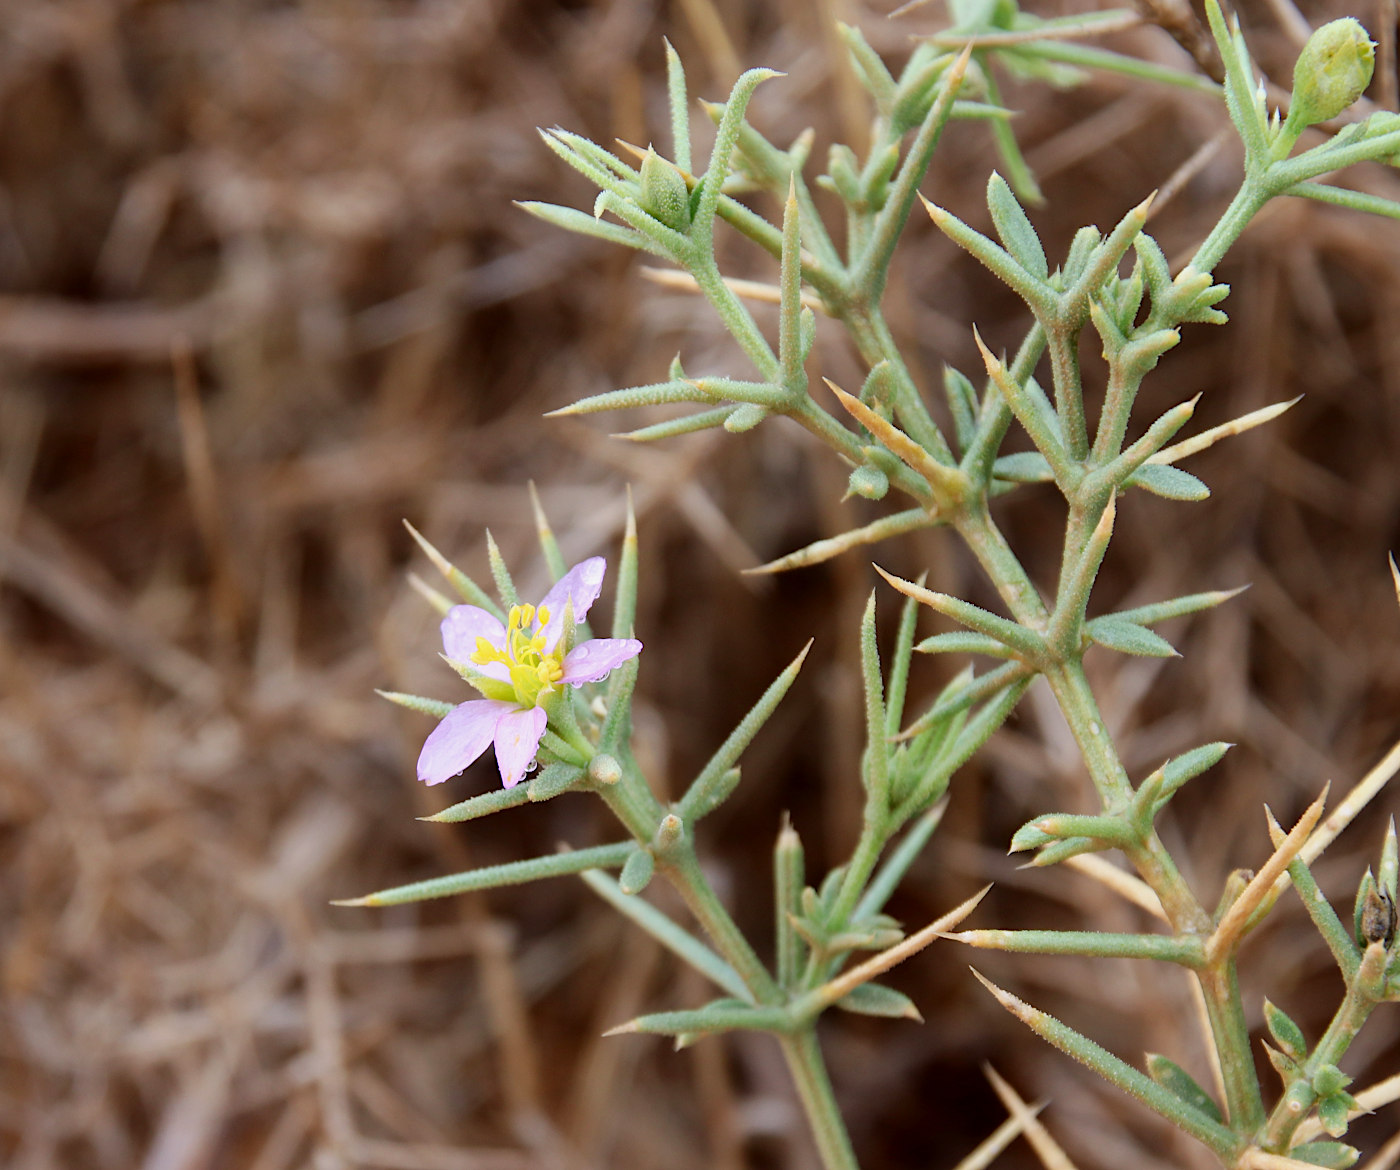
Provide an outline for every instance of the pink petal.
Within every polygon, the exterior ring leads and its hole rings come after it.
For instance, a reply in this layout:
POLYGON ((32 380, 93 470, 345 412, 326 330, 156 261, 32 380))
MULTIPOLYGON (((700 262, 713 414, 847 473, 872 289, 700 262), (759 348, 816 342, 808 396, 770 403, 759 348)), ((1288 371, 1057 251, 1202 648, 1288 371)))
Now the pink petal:
POLYGON ((574 685, 600 680, 617 666, 639 654, 643 644, 635 639, 595 639, 577 645, 564 659, 562 682, 574 685))
POLYGON ((495 729, 495 752, 504 787, 512 788, 523 778, 529 766, 534 760, 547 723, 547 714, 542 708, 533 707, 528 709, 514 709, 501 718, 495 729))
POLYGON ((429 785, 439 784, 460 773, 480 756, 491 743, 502 717, 516 708, 512 703, 484 699, 463 703, 447 714, 425 741, 418 760, 417 771, 419 780, 429 785))
POLYGON ((503 663, 479 664, 471 663, 471 655, 476 652, 478 638, 483 637, 498 649, 504 649, 506 634, 504 626, 492 614, 478 607, 467 605, 458 605, 449 610, 441 624, 444 652, 448 658, 471 665, 485 675, 509 682, 509 670, 503 663))
POLYGON ((566 601, 571 601, 575 623, 582 623, 592 605, 599 595, 607 564, 603 557, 593 557, 581 562, 569 570, 548 592, 538 608, 548 608, 550 619, 543 628, 546 635, 546 650, 552 650, 561 635, 566 601))

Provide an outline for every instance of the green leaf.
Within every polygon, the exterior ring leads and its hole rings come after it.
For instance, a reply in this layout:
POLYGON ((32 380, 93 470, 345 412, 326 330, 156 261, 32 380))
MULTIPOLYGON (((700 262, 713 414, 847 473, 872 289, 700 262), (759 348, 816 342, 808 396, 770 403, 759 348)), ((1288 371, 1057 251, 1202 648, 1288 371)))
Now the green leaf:
POLYGON ((1193 779, 1220 761, 1233 744, 1222 741, 1216 741, 1199 747, 1172 759, 1162 767, 1163 777, 1162 794, 1169 796, 1193 779))
POLYGON ((999 238, 1013 258, 1031 275, 1042 281, 1048 279, 1049 271, 1043 246, 1024 210, 1001 175, 993 171, 987 187, 987 202, 999 238))
POLYGON ((992 984, 974 969, 974 974, 1005 1008, 1051 1044, 1134 1097, 1210 1148, 1225 1162, 1234 1162, 1238 1150, 1238 1137, 1220 1122, 1183 1101, 1181 1097, 1064 1023, 992 984))
POLYGON ((636 847, 632 841, 566 852, 447 875, 384 890, 356 899, 336 901, 335 905, 360 906, 384 906, 423 901, 465 892, 525 883, 552 877, 575 874, 587 869, 620 867, 636 847))
POLYGON ((695 815, 690 805, 701 802, 701 794, 705 792, 733 767, 742 753, 771 716, 795 680, 810 648, 810 642, 767 689, 696 777, 680 803, 682 820, 690 820, 695 815))
POLYGON ((1341 1142, 1321 1141, 1295 1147, 1290 1150, 1287 1156, 1297 1161, 1326 1168, 1330 1170, 1346 1170, 1359 1160, 1360 1151, 1341 1142))
POLYGON ((1165 1056, 1149 1052, 1146 1058, 1147 1070, 1152 1079, 1170 1090, 1194 1108, 1218 1122, 1223 1122, 1223 1115, 1217 1103, 1185 1070, 1165 1056))
POLYGON ((975 439, 979 409, 977 394, 970 380, 954 367, 945 364, 943 376, 943 387, 954 422, 955 433, 960 450, 965 453, 975 439))
POLYGON ((1243 586, 1232 590, 1219 590, 1188 595, 1107 615, 1148 627, 1174 617, 1183 616, 1212 608, 1242 593, 1249 586, 1243 586))
POLYGON ((726 998, 716 1000, 697 1010, 664 1012, 641 1016, 625 1024, 609 1030, 606 1035, 637 1033, 679 1035, 710 1035, 732 1030, 756 1030, 783 1033, 791 1030, 796 1022, 786 1009, 778 1007, 755 1007, 739 999, 726 998))
POLYGON ((883 809, 889 806, 889 761, 891 748, 886 736, 883 674, 875 633, 876 595, 872 589, 860 623, 860 650, 866 724, 866 746, 862 762, 862 779, 876 809, 883 809))
POLYGON ((725 991, 745 1002, 753 1000, 751 994, 736 971, 716 953, 644 899, 624 894, 615 879, 600 870, 585 870, 579 875, 591 889, 630 920, 725 991))
POLYGON ((626 861, 619 876, 618 885, 624 894, 633 895, 639 894, 651 880, 655 869, 655 860, 651 850, 640 846, 626 861))
POLYGON ((1338 1093, 1326 1097, 1319 1101, 1316 1108, 1318 1117, 1325 1131, 1334 1138, 1339 1138, 1347 1132, 1349 1121, 1349 1100, 1354 1101, 1346 1093, 1338 1093))
POLYGON ((738 407, 732 406, 723 406, 716 409, 694 413, 620 434, 615 437, 634 442, 650 442, 722 426, 738 407))
POLYGON ((586 397, 571 404, 548 413, 546 418, 688 402, 713 402, 713 396, 706 393, 695 381, 687 379, 672 379, 664 382, 620 389, 586 397))
POLYGON ((1037 451, 1015 453, 998 457, 993 466, 993 476, 999 479, 1019 483, 1046 483, 1054 481, 1054 473, 1044 455, 1037 451))
POLYGON ((1045 816, 1037 816, 1017 830, 1011 840, 1008 852, 1013 853, 1039 848, 1060 838, 1047 832, 1039 826, 1045 816))
POLYGON ((517 785, 511 789, 501 788, 470 798, 433 815, 421 819, 434 823, 458 823, 479 818, 493 813, 525 804, 529 801, 528 785, 517 785))
POLYGON ((1136 487, 1163 498, 1185 502, 1199 502, 1209 497, 1211 493, 1207 485, 1194 475, 1174 466, 1148 462, 1141 467, 1125 481, 1124 487, 1136 487))
POLYGON ((1085 631, 1093 642, 1113 650, 1137 656, 1164 657, 1175 657, 1179 654, 1165 639, 1142 626, 1109 615, 1092 620, 1085 625, 1085 631))
POLYGON ((1324 1063, 1313 1074, 1311 1082, 1312 1087, 1319 1097, 1329 1097, 1343 1090, 1352 1082, 1352 1078, 1340 1070, 1336 1065, 1324 1063))
POLYGON ((742 778, 741 768, 736 766, 719 773, 706 774, 704 785, 698 779, 677 807, 678 815, 688 824, 692 824, 719 808, 736 790, 742 778))
POLYGON ((546 765, 526 785, 528 799, 532 802, 544 801, 578 787, 586 776, 584 769, 562 761, 546 765))
POLYGON ((441 719, 454 709, 456 704, 398 692, 389 692, 376 689, 375 693, 387 700, 400 706, 441 719))
POLYGON ((1266 998, 1264 1002, 1265 1021, 1270 1034, 1282 1052, 1295 1062, 1306 1060, 1308 1049, 1305 1037, 1300 1027, 1284 1012, 1266 998))
POLYGON ((891 988, 872 983, 860 984, 836 1002, 835 1006, 843 1010, 857 1014, 889 1018, 906 1018, 922 1022, 923 1017, 912 1000, 907 996, 891 988))
POLYGON ((915 648, 919 652, 928 654, 941 653, 962 653, 981 654, 1003 659, 1013 657, 1013 652, 1003 643, 991 637, 969 631, 954 631, 929 637, 918 643, 915 648))

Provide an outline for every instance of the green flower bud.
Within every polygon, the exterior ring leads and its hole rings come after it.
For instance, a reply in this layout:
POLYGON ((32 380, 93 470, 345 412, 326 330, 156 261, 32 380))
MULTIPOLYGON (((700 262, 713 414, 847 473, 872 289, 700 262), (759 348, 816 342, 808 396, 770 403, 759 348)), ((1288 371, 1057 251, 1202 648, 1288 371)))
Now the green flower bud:
POLYGON ((882 499, 889 491, 889 481, 885 472, 876 467, 865 465, 853 469, 848 481, 847 496, 853 495, 872 500, 882 499))
POLYGON ((1295 65, 1294 84, 1288 123, 1300 129, 1335 117, 1353 104, 1369 86, 1374 68, 1374 45, 1363 26, 1353 18, 1348 17, 1329 22, 1315 31, 1304 47, 1295 65))
POLYGON ((690 227, 689 190, 685 180, 676 167, 649 149, 640 168, 640 191, 639 204, 649 215, 676 231, 685 233, 690 227))
POLYGON ((764 408, 753 403, 743 403, 738 406, 726 419, 723 425, 728 432, 735 434, 743 433, 754 428, 767 417, 767 412, 764 408))

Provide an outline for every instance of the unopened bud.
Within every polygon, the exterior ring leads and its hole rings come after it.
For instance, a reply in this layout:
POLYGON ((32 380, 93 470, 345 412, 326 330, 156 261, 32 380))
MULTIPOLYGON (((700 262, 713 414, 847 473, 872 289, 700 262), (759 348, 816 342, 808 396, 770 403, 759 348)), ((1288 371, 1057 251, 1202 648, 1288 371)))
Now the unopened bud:
POLYGON ((617 759, 606 753, 599 753, 589 763, 587 771, 589 780, 596 785, 607 786, 613 785, 621 779, 622 773, 621 767, 617 759))
POLYGON ((762 407, 754 403, 743 403, 736 407, 728 416, 723 424, 726 431, 736 434, 743 433, 754 428, 767 417, 767 411, 762 407))
POLYGON ((640 169, 640 191, 639 204, 646 212, 667 226, 679 232, 686 232, 690 225, 689 191, 685 180, 676 167, 649 149, 640 169))
POLYGON ((1294 84, 1288 121, 1298 129, 1334 118, 1354 103, 1370 84, 1374 67, 1374 45, 1363 26, 1353 18, 1348 17, 1329 22, 1316 30, 1305 45, 1295 64, 1294 84))
POLYGON ((863 464, 852 471, 848 481, 847 495, 860 497, 871 500, 880 500, 887 494, 890 485, 887 474, 879 468, 863 464))

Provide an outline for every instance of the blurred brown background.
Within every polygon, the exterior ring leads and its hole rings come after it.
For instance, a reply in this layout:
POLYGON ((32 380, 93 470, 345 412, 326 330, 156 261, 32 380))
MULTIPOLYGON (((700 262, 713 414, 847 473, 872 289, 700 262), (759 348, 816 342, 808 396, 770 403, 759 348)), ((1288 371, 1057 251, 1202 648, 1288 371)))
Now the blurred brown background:
MULTIPOLYGON (((664 140, 661 36, 679 46, 698 96, 721 99, 741 66, 766 63, 790 74, 760 90, 750 118, 779 142, 814 124, 818 158, 861 117, 829 20, 853 20, 895 58, 946 17, 936 4, 897 22, 854 0, 611 2, 11 0, 0 5, 0 1157, 13 1168, 246 1168, 807 1167, 815 1164, 774 1045, 747 1035, 672 1054, 663 1041, 598 1035, 640 1011, 703 1002, 710 992, 572 880, 389 911, 332 909, 329 898, 608 837, 601 811, 579 796, 453 828, 412 819, 497 783, 489 761, 432 793, 415 783, 412 762, 430 723, 377 700, 375 686, 462 697, 405 571, 428 571, 399 523, 406 517, 480 580, 489 525, 529 595, 544 587, 525 488, 534 479, 570 559, 616 551, 626 483, 635 491, 643 550, 641 745, 659 785, 675 791, 809 635, 818 640, 801 681, 745 761, 745 786, 701 831, 716 880, 767 947, 768 853, 783 810, 791 810, 816 876, 854 843, 857 797, 856 618, 875 579, 864 554, 768 582, 736 572, 882 511, 837 503, 845 472, 784 423, 639 449, 604 437, 628 420, 541 421, 540 414, 588 393, 660 379, 678 349, 691 372, 747 373, 703 306, 643 281, 635 257, 541 226, 510 204, 526 197, 590 207, 593 193, 544 148, 533 128, 561 124, 603 142, 664 140)), ((1109 722, 1134 775, 1211 738, 1240 744, 1165 825, 1207 904, 1229 870, 1267 855, 1261 800, 1289 821, 1328 779, 1347 789, 1396 739, 1400 619, 1385 562, 1400 510, 1400 225, 1298 202, 1270 210, 1225 263, 1231 326, 1195 329, 1147 385, 1144 415, 1204 390, 1199 425, 1306 393, 1283 420, 1191 462, 1217 494, 1201 505, 1125 500, 1096 608, 1251 582, 1254 589, 1218 612, 1170 630, 1185 660, 1094 660, 1109 722)), ((1202 1166, 1202 1153, 1005 1018, 965 972, 970 955, 941 942, 893 975, 929 1023, 832 1019, 823 1038, 857 1146, 868 1169, 951 1165, 1004 1118, 978 1066, 989 1060, 1028 1098, 1052 1098, 1044 1119, 1081 1167, 1202 1166)), ((1049 696, 1035 691, 978 765, 956 778, 947 822, 891 910, 918 927, 990 879, 999 884, 974 923, 1146 928, 1135 913, 1074 873, 1020 873, 1002 854, 1011 831, 1037 811, 1086 808, 1090 794, 1049 696)), ((1013 88, 1018 131, 1050 201, 1034 218, 1055 258, 1081 222, 1110 223, 1170 176, 1225 124, 1212 100, 1108 78, 1064 94, 1013 88)), ((1206 1075, 1176 971, 977 954, 979 968, 1132 1060, 1151 1047, 1206 1075)), ((892 287, 892 315, 930 389, 944 360, 975 372, 971 320, 995 348, 1015 345, 1025 320, 1005 290, 917 221, 892 287)), ((1247 952, 1251 1012, 1266 992, 1317 1036, 1340 992, 1330 961, 1291 902, 1247 952)), ((1230 196, 1240 160, 1226 140, 1152 223, 1170 256, 1186 256, 1230 196)), ((985 133, 964 123, 950 130, 925 192, 980 227, 992 153, 985 133)), ((1275 1, 1244 13, 1260 61, 1286 89, 1301 24, 1342 13, 1275 1)), ((890 569, 982 596, 974 566, 939 534, 876 551, 890 569)), ((1060 516, 1050 495, 1027 490, 1001 516, 1041 582, 1053 581, 1060 516)), ((1341 906, 1379 847, 1383 807, 1341 839, 1318 873, 1341 906)), ((1380 1013, 1347 1065, 1363 1086, 1397 1069, 1394 1013, 1380 1013)), ((860 375, 836 333, 823 334, 813 367, 849 386, 860 375)), ((1114 44, 1187 68, 1169 37, 1145 28, 1114 44)), ((1394 49, 1395 0, 1367 1, 1359 16, 1394 49)), ((1352 1131, 1373 1149, 1397 1129, 1394 1106, 1352 1131)), ((918 663, 916 689, 925 697, 957 664, 918 663)), ((1397 175, 1373 169, 1355 181, 1395 198, 1397 175)), ((1371 94, 1394 105, 1394 51, 1371 94)), ((761 259, 734 248, 735 271, 767 274, 761 259)), ((1001 1164, 1036 1164, 1022 1143, 1001 1164)))

